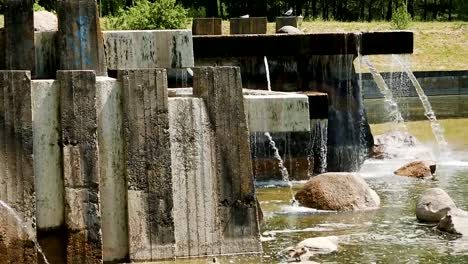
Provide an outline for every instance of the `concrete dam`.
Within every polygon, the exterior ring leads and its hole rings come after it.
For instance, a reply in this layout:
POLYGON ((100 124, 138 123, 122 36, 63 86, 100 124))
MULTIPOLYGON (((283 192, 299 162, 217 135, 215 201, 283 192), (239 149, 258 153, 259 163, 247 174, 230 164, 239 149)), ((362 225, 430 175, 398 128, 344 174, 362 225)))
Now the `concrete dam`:
MULTIPOLYGON (((118 31, 100 31, 97 3, 93 0, 79 1, 57 1, 58 32, 33 32, 33 1, 7 0, 4 29, 0 39, 0 198, 0 255, 10 263, 101 263, 136 262, 178 258, 262 252, 259 222, 259 207, 255 192, 251 140, 255 133, 290 133, 294 136, 310 138, 312 119, 328 119, 328 143, 330 161, 355 155, 360 135, 351 133, 351 137, 338 142, 348 130, 356 130, 347 117, 351 115, 363 116, 359 89, 354 82, 354 69, 346 70, 346 77, 341 73, 333 56, 339 56, 349 63, 357 54, 353 34, 316 35, 217 37, 193 37, 190 30, 118 31), (255 73, 259 57, 267 56, 274 65, 272 75, 274 82, 291 86, 281 78, 308 64, 315 65, 297 72, 302 79, 318 67, 325 67, 330 79, 316 79, 314 75, 300 82, 308 89, 261 91, 251 83, 260 78, 255 73), (189 87, 169 87, 171 76, 185 75, 189 87), (348 83, 352 83, 352 113, 348 104, 343 104, 348 83), (292 43, 298 47, 290 54, 276 53, 279 47, 292 43), (281 74, 279 69, 287 63, 294 64, 285 71, 281 74), (249 49, 228 48, 249 45, 249 49), (346 124, 345 130, 338 130, 339 124, 346 124), (297 63, 298 56, 308 58, 297 63)), ((412 33, 408 32, 362 33, 362 54, 412 53, 412 33), (376 40, 386 42, 389 48, 373 49, 376 40)))

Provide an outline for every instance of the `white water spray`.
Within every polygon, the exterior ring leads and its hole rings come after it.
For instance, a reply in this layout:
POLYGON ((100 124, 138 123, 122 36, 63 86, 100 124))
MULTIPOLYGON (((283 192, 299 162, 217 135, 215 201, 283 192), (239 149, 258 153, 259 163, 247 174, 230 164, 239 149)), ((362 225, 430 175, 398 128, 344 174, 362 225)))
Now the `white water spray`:
POLYGON ((408 130, 405 124, 397 103, 395 99, 393 98, 393 94, 391 90, 387 85, 384 80, 382 76, 370 61, 368 57, 364 57, 363 60, 368 67, 374 80, 376 83, 380 91, 384 96, 384 101, 390 116, 390 117, 395 124, 400 127, 405 131, 408 130))
POLYGON ((32 240, 37 250, 42 257, 45 263, 49 264, 44 253, 43 252, 37 240, 35 235, 33 233, 12 207, 11 207, 6 203, 4 201, 0 200, 0 207, 3 207, 9 214, 9 215, 13 216, 17 225, 21 227, 24 232, 28 235, 28 239, 32 240))
POLYGON ((425 116, 429 119, 432 130, 434 136, 438 145, 440 153, 447 154, 448 152, 448 144, 445 138, 444 134, 444 130, 438 121, 429 101, 428 97, 427 97, 412 71, 409 68, 407 64, 403 63, 401 57, 394 55, 395 60, 399 63, 405 72, 408 76, 414 87, 420 99, 425 111, 425 116))

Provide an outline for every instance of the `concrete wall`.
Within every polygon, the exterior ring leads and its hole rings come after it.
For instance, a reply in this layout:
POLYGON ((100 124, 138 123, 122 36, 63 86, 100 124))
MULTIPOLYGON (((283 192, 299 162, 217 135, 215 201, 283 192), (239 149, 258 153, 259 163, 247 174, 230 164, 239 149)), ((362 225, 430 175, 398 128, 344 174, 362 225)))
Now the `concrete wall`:
MULTIPOLYGON (((417 79, 427 96, 444 95, 459 95, 468 94, 468 71, 434 71, 432 72, 414 72, 417 79)), ((418 96, 414 88, 405 73, 397 72, 392 73, 382 73, 382 76, 393 91, 394 94, 398 96, 408 97, 414 97, 418 96)), ((364 98, 368 99, 377 98, 382 98, 383 96, 380 92, 377 86, 370 75, 366 73, 362 74, 363 82, 363 87, 362 89, 364 98)))
POLYGON ((257 132, 297 132, 310 131, 309 116, 309 106, 307 96, 298 94, 271 92, 248 90, 244 90, 244 99, 245 111, 247 116, 249 131, 250 133, 257 132))
MULTIPOLYGON (((111 71, 122 69, 145 68, 185 68, 194 66, 192 36, 190 30, 147 30, 145 31, 103 31, 102 36, 104 41, 105 57, 107 68, 111 71)), ((34 32, 34 57, 33 61, 36 72, 35 78, 42 79, 51 79, 55 78, 56 69, 60 69, 59 58, 59 41, 57 32, 34 32)), ((0 36, 0 47, 5 44, 5 35, 3 32, 0 36)), ((0 58, 5 56, 4 50, 0 50, 0 58)), ((3 68, 3 59, 0 63, 0 68, 3 68)))
POLYGON ((192 39, 190 30, 141 30, 137 31, 107 31, 103 32, 106 54, 107 66, 109 70, 129 69, 140 68, 176 68, 193 67, 194 64, 193 57, 192 39))

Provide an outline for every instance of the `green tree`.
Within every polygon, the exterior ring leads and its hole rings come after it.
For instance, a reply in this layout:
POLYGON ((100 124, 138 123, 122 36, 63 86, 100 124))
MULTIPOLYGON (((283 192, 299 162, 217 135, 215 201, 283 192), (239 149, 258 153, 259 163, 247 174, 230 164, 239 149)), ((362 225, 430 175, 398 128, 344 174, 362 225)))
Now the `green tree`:
POLYGON ((186 28, 188 23, 187 10, 173 0, 159 0, 155 2, 151 2, 148 0, 136 0, 134 5, 124 10, 120 9, 115 16, 110 16, 108 19, 108 23, 107 27, 110 29, 120 29, 124 30, 137 29, 175 29, 186 28))

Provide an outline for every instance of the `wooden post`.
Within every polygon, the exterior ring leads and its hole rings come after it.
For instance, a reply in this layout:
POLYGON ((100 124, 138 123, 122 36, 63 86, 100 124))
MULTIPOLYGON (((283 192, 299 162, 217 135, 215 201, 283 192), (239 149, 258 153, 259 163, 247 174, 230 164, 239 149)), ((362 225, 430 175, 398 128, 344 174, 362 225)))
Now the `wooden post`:
POLYGON ((165 69, 143 69, 139 70, 123 70, 118 72, 118 79, 122 83, 123 101, 123 125, 125 145, 128 190, 129 252, 131 261, 148 261, 171 258, 175 256, 174 220, 172 214, 173 205, 171 163, 171 152, 169 136, 167 77, 165 69))
POLYGON ((102 263, 102 245, 99 194, 99 185, 100 181, 98 163, 97 124, 96 97, 96 78, 93 71, 57 71, 57 78, 60 84, 60 101, 63 153, 63 168, 65 191, 65 222, 68 235, 67 244, 67 263, 71 264, 86 263, 102 263))

